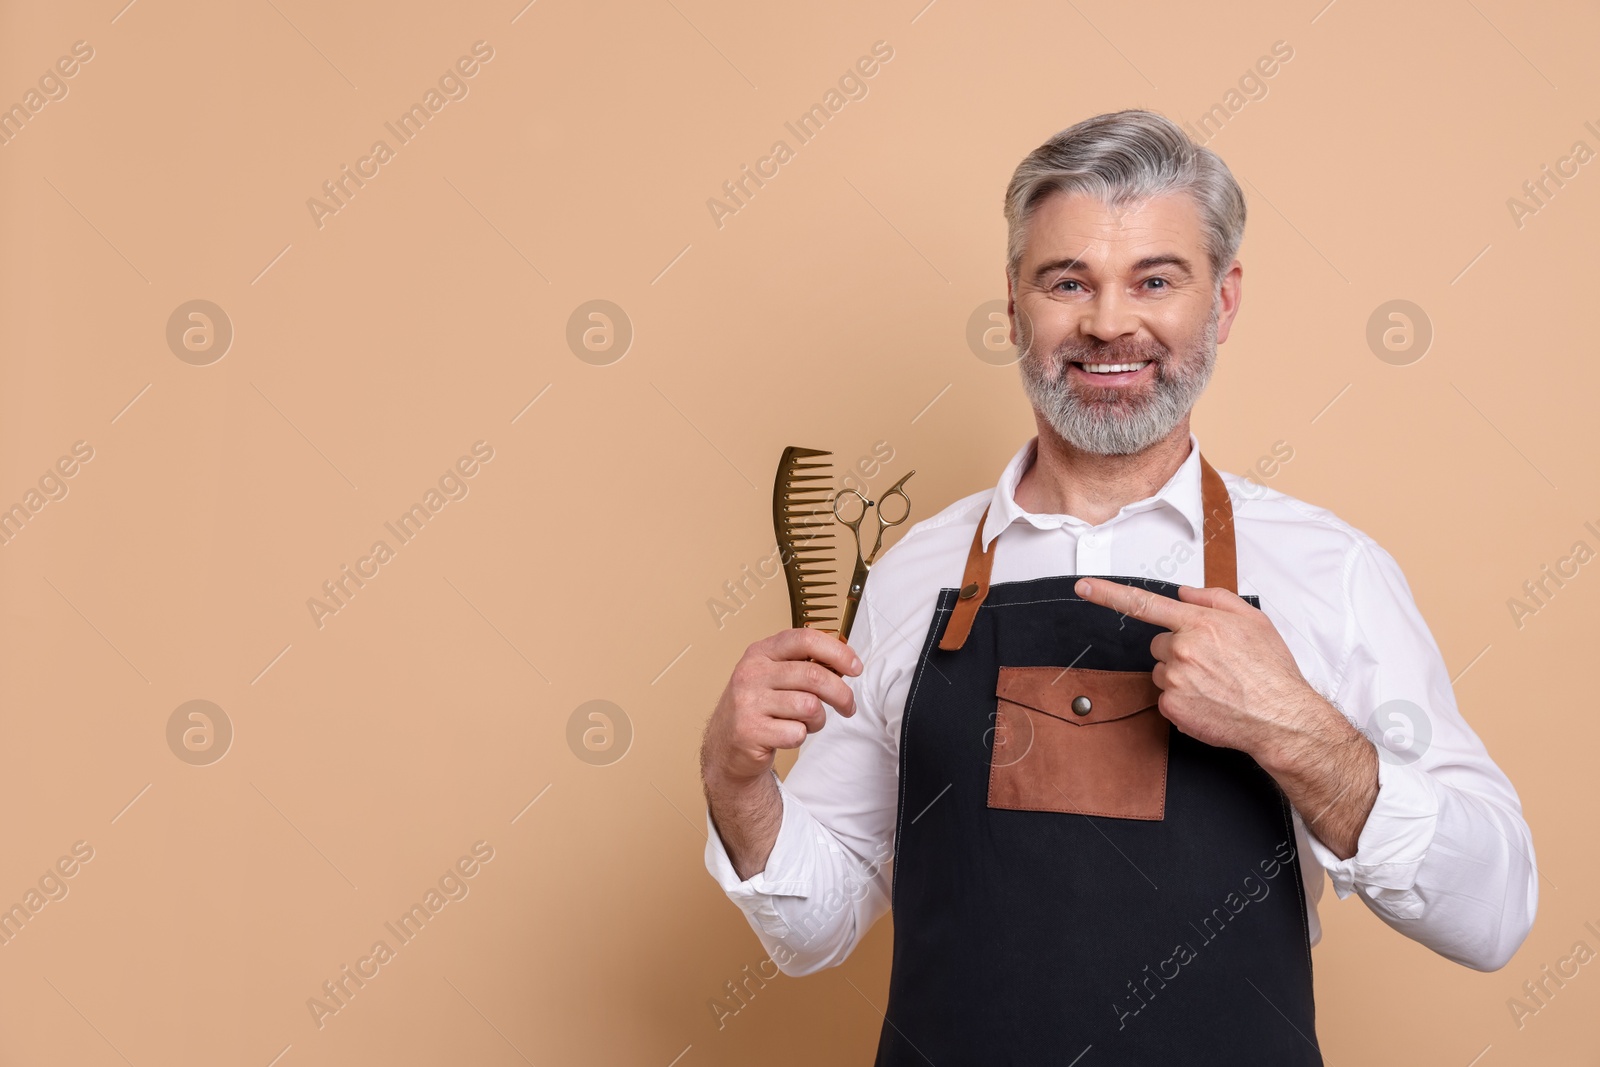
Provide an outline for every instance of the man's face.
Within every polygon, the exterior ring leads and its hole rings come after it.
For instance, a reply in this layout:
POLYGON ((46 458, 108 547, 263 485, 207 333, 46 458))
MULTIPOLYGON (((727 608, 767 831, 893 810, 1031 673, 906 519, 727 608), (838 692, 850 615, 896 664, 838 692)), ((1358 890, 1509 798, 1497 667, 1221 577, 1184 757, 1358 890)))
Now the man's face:
POLYGON ((1015 287, 1011 292, 1011 341, 1019 347, 1022 381, 1037 414, 1073 447, 1095 454, 1120 455, 1140 452, 1171 434, 1184 420, 1212 374, 1217 342, 1225 341, 1238 305, 1241 268, 1235 260, 1215 298, 1198 205, 1187 195, 1166 195, 1113 209, 1085 194, 1053 193, 1039 204, 1031 221, 1015 287))

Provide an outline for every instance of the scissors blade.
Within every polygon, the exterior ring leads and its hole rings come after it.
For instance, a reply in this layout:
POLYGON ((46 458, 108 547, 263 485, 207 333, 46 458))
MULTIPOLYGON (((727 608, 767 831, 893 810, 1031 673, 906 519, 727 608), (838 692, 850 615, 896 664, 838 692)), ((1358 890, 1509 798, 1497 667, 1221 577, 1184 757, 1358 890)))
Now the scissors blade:
POLYGON ((868 572, 867 563, 861 559, 858 550, 858 557, 846 595, 842 621, 838 633, 841 640, 847 640, 861 599, 868 572))

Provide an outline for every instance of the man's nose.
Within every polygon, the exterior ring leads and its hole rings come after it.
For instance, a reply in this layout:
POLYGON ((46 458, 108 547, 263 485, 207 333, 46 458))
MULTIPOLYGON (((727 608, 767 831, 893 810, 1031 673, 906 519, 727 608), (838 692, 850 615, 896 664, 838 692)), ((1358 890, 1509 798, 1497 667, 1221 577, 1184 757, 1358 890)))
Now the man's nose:
POLYGON ((1139 320, 1131 301, 1118 291, 1108 288, 1097 292, 1080 322, 1080 332, 1106 342, 1135 333, 1139 327, 1139 320))

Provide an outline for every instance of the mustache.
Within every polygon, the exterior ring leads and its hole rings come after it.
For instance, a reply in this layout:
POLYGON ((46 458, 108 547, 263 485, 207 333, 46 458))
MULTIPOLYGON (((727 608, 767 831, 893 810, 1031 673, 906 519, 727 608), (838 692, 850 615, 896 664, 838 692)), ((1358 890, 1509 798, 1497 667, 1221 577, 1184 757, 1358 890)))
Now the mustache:
POLYGON ((1158 368, 1171 362, 1172 352, 1159 342, 1135 342, 1107 345, 1074 341, 1062 342, 1056 349, 1055 358, 1058 362, 1123 363, 1149 361, 1157 363, 1158 368))

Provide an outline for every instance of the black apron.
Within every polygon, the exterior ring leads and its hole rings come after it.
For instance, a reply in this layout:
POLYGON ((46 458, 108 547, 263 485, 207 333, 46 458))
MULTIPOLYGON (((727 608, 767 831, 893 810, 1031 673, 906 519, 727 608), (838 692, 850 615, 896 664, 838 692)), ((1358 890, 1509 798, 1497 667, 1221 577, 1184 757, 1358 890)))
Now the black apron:
MULTIPOLYGON (((1150 641, 1164 629, 1083 600, 1072 591, 1078 574, 989 585, 992 553, 982 551, 980 516, 961 589, 942 588, 904 710, 899 747, 899 796, 893 874, 894 947, 888 1002, 876 1063, 880 1065, 1256 1065, 1318 1067, 1309 930, 1290 807, 1275 781, 1246 753, 1200 743, 1172 727, 1157 709, 1150 641)), ((1219 474, 1202 458, 1206 585, 1237 589, 1232 505, 1219 474)), ((1176 599, 1178 585, 1155 579, 1102 576, 1176 599)))

